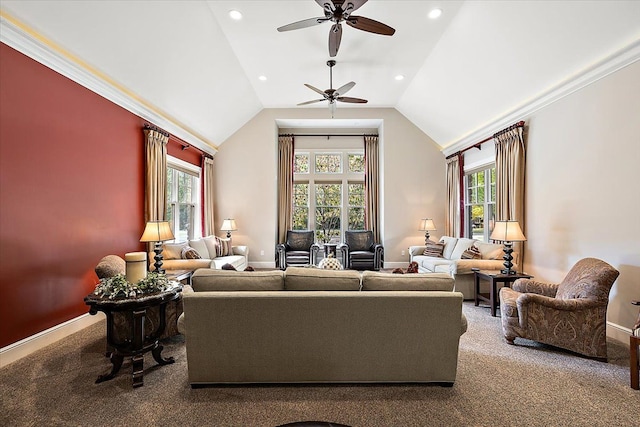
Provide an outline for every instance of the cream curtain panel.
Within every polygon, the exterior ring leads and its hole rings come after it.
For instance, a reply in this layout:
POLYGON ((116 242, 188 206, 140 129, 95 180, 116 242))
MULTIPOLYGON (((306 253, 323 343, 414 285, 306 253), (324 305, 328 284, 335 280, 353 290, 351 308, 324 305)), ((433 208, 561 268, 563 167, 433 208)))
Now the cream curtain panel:
POLYGON ((446 189, 447 193, 446 216, 444 235, 454 237, 459 237, 462 235, 461 224, 461 214, 460 210, 461 196, 460 188, 461 183, 460 178, 460 156, 455 156, 447 160, 446 165, 446 189))
POLYGON ((170 137, 156 130, 148 129, 144 129, 145 137, 146 170, 145 207, 145 222, 154 221, 165 220, 166 212, 167 176, 167 144, 170 137))
POLYGON ((204 159, 204 201, 204 235, 206 236, 215 235, 214 205, 214 163, 212 158, 206 157, 204 159))
POLYGON ((379 149, 378 136, 364 136, 364 142, 365 164, 365 229, 373 231, 374 242, 381 242, 380 229, 380 211, 379 188, 379 149))
POLYGON ((291 134, 278 137, 278 230, 277 228, 278 243, 285 243, 287 231, 291 229, 292 223, 293 180, 294 144, 294 138, 291 134))
MULTIPOLYGON (((509 220, 517 220, 526 236, 524 211, 525 205, 525 145, 523 137, 523 127, 519 127, 494 135, 496 158, 496 220, 500 221, 509 220)), ((519 252, 521 261, 523 258, 523 244, 515 241, 514 250, 519 252)))

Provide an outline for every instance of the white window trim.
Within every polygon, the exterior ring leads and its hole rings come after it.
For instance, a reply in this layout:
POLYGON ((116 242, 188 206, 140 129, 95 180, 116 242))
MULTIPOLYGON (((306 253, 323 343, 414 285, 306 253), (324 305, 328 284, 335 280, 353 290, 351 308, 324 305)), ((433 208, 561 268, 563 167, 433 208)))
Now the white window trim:
MULTIPOLYGON (((487 217, 489 210, 490 212, 489 206, 493 205, 494 209, 493 210, 495 215, 495 209, 496 201, 489 202, 487 199, 490 194, 490 188, 491 184, 490 179, 490 175, 488 178, 486 171, 496 167, 495 162, 481 162, 481 164, 470 165, 470 168, 465 167, 464 178, 464 182, 465 200, 464 204, 465 226, 463 233, 464 237, 469 238, 473 238, 473 236, 469 234, 470 219, 467 214, 468 207, 472 205, 467 198, 469 189, 468 180, 469 175, 481 172, 485 173, 485 189, 484 214, 485 214, 484 223, 488 225, 491 221, 487 217)), ((488 226, 485 226, 484 230, 483 239, 484 242, 490 242, 489 235, 490 237, 490 230, 488 226)))
MULTIPOLYGON (((201 186, 202 168, 180 159, 169 155, 167 155, 167 166, 193 175, 196 177, 196 185, 194 189, 196 195, 197 203, 194 204, 193 212, 192 213, 194 222, 193 227, 193 238, 196 239, 202 235, 202 202, 203 204, 202 197, 201 186)), ((174 239, 173 242, 179 242, 178 239, 174 239)))

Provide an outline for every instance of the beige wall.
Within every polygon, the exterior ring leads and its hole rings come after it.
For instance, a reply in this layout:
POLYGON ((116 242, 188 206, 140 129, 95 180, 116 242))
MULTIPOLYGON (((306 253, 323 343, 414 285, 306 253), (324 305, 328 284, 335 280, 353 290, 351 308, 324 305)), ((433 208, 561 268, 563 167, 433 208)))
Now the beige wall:
POLYGON ((607 333, 628 342, 626 337, 616 325, 629 329, 638 315, 638 308, 630 304, 630 299, 640 300, 640 192, 638 170, 640 163, 640 63, 639 61, 547 107, 528 118, 526 222, 525 235, 529 238, 525 254, 525 270, 540 279, 557 282, 561 280, 574 263, 583 257, 595 257, 605 260, 621 272, 611 292, 607 318, 612 324, 607 333))
MULTIPOLYGON (((344 108, 337 110, 336 119, 380 119, 382 123, 380 131, 382 177, 381 186, 383 203, 382 220, 382 232, 386 266, 407 266, 408 262, 407 246, 423 243, 425 234, 417 230, 420 218, 428 216, 433 218, 439 231, 444 228, 445 182, 444 156, 432 140, 394 109, 370 109, 344 108)), ((301 108, 297 109, 264 109, 222 144, 214 159, 216 175, 216 228, 220 228, 223 218, 232 217, 236 219, 239 230, 233 234, 234 243, 250 245, 249 264, 260 266, 273 265, 276 234, 276 217, 277 119, 329 119, 327 109, 301 108)), ((431 234, 439 235, 438 231, 431 234)))

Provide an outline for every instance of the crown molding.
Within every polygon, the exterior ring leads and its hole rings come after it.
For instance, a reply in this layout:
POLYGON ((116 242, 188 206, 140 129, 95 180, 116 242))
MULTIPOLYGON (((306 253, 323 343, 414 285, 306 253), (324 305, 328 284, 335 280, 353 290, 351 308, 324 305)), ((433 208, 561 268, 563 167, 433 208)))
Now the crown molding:
POLYGON ((444 147, 442 151, 445 156, 455 153, 472 145, 492 134, 530 116, 537 111, 589 85, 639 60, 640 56, 640 39, 639 39, 572 76, 538 95, 523 105, 484 125, 474 131, 444 147))
POLYGON ((38 62, 145 120, 159 127, 208 154, 214 155, 218 147, 167 114, 162 111, 97 69, 86 63, 76 56, 30 28, 2 10, 0 14, 0 41, 38 62))

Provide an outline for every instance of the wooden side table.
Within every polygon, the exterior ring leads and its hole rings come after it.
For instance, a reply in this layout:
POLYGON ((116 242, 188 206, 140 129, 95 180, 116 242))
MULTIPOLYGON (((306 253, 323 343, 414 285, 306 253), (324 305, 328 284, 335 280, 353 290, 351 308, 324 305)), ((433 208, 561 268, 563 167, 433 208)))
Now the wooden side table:
POLYGON ((474 294, 475 306, 479 306, 479 301, 484 301, 489 302, 491 311, 491 316, 495 317, 499 298, 498 295, 497 283, 503 283, 503 286, 510 286, 510 284, 521 278, 532 278, 533 276, 522 273, 511 274, 507 275, 497 271, 491 271, 481 270, 477 268, 473 268, 474 276, 474 294), (480 279, 489 281, 489 295, 480 293, 480 279))
POLYGON ((107 319, 107 344, 114 349, 109 356, 113 367, 109 374, 101 375, 97 378, 96 383, 106 381, 115 377, 122 365, 124 357, 132 357, 132 371, 133 387, 139 387, 143 385, 143 373, 144 353, 151 351, 154 358, 158 364, 163 365, 174 363, 173 357, 163 358, 161 354, 163 347, 158 341, 166 326, 166 307, 168 302, 180 299, 182 287, 179 283, 172 288, 159 293, 133 298, 125 298, 112 300, 91 294, 84 298, 85 304, 90 306, 89 313, 94 316, 99 311, 105 312, 107 319), (123 339, 117 339, 116 323, 113 315, 117 313, 122 314, 129 324, 126 329, 131 334, 123 339), (158 327, 148 333, 145 329, 145 321, 150 310, 157 307, 159 311, 159 322, 158 327))

